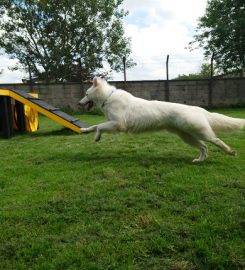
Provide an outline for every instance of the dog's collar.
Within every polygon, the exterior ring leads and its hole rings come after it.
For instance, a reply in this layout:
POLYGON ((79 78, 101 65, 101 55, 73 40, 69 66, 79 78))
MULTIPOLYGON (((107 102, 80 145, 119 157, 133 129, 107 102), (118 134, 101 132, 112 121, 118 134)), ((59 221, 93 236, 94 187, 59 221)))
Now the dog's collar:
POLYGON ((103 108, 106 103, 111 96, 115 91, 113 89, 111 92, 104 101, 101 106, 103 108))

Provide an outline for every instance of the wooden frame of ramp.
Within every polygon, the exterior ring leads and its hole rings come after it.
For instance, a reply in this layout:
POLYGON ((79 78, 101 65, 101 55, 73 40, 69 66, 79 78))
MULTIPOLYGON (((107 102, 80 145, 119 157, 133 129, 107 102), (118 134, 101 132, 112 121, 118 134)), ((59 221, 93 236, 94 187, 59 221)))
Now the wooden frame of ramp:
MULTIPOLYGON (((11 98, 25 105, 29 106, 38 112, 48 117, 66 127, 72 130, 77 133, 80 133, 80 128, 87 127, 87 125, 83 123, 78 119, 74 118, 67 114, 61 111, 60 109, 53 106, 43 101, 42 99, 34 97, 21 90, 5 89, 0 89, 0 98, 7 98, 7 99, 11 98)), ((2 114, 0 117, 3 117, 2 114)))

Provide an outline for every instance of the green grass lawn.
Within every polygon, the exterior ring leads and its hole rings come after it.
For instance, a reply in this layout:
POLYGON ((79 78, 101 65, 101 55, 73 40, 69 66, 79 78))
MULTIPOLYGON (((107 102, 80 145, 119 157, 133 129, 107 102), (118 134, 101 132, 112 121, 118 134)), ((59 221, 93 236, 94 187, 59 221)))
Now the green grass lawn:
MULTIPOLYGON (((190 161, 198 155, 198 151, 185 144, 174 135, 167 133, 159 132, 136 135, 104 135, 99 143, 93 143, 94 134, 79 135, 63 129, 60 125, 44 117, 40 117, 40 129, 35 133, 16 136, 9 140, 0 139, 0 270, 25 270, 102 269, 128 270, 145 269, 191 270, 196 269, 245 269, 245 221, 244 217, 245 171, 245 130, 219 136, 227 143, 237 150, 238 156, 232 157, 225 154, 214 146, 209 145, 209 159, 202 164, 195 165, 190 161)), ((81 120, 90 124, 103 122, 103 116, 84 115, 78 116, 81 120)), ((245 109, 218 110, 228 115, 245 118, 245 109)))

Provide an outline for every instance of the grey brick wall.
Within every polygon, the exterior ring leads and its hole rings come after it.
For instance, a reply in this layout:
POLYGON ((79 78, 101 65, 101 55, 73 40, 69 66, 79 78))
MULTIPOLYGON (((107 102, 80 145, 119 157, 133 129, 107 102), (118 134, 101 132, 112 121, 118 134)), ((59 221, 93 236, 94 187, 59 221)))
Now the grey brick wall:
MULTIPOLYGON (((191 105, 195 105, 203 107, 208 107, 209 101, 210 84, 209 80, 171 80, 169 83, 169 101, 171 102, 182 103, 191 105)), ((39 93, 40 97, 49 103, 60 108, 69 108, 76 111, 79 111, 78 101, 82 98, 83 94, 80 84, 72 83, 68 83, 64 84, 36 84, 32 86, 35 92, 39 93)), ((241 105, 245 105, 245 78, 233 78, 229 79, 214 79, 212 82, 212 94, 211 98, 213 107, 224 107, 241 105)), ((126 85, 126 90, 136 96, 139 97, 150 100, 166 100, 166 96, 167 82, 162 80, 160 81, 129 81, 126 85)), ((23 90, 29 93, 30 89, 30 86, 26 84, 0 84, 0 88, 10 88, 23 90)), ((124 82, 111 82, 118 88, 124 89, 124 82)), ((90 87, 90 84, 84 83, 84 90, 90 87)))

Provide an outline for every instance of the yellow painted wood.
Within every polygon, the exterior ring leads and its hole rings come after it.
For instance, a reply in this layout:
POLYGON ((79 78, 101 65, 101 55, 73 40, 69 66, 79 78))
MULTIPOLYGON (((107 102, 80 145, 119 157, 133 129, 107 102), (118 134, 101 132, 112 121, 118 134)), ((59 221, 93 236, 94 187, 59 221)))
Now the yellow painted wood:
POLYGON ((0 90, 0 96, 10 96, 10 92, 9 94, 10 91, 9 90, 1 89, 0 90))
MULTIPOLYGON (((24 106, 24 112, 26 120, 25 122, 26 126, 26 131, 30 132, 34 132, 37 131, 39 125, 38 116, 38 112, 29 106, 25 105, 24 106)), ((37 98, 39 97, 37 93, 27 93, 33 97, 37 98)))
POLYGON ((2 89, 0 89, 0 95, 5 96, 9 96, 14 99, 28 106, 29 106, 40 113, 63 125, 64 126, 74 131, 75 132, 80 133, 80 127, 78 127, 75 125, 52 113, 38 105, 35 104, 21 96, 15 93, 10 90, 2 89))

